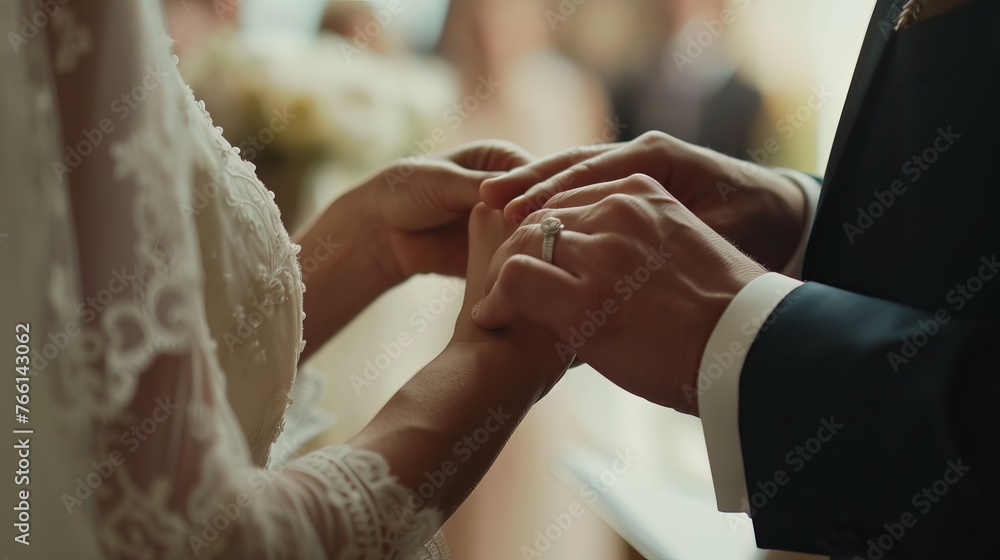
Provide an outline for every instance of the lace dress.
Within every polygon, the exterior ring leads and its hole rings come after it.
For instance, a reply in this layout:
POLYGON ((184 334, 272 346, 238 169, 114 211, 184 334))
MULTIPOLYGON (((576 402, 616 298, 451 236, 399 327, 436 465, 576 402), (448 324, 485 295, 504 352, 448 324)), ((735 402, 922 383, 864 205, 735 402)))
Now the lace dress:
POLYGON ((31 338, 30 420, 20 428, 31 429, 31 545, 13 552, 39 558, 389 558, 442 557, 433 539, 441 516, 407 508, 408 491, 397 483, 380 455, 343 446, 329 447, 268 470, 269 453, 281 430, 302 347, 302 285, 295 246, 283 228, 271 195, 256 178, 254 170, 223 137, 177 73, 158 3, 151 0, 14 1, 0 3, 0 20, 13 48, 0 48, 0 109, 5 117, 0 138, 0 169, 4 173, 0 223, 2 329, 21 325, 31 338))

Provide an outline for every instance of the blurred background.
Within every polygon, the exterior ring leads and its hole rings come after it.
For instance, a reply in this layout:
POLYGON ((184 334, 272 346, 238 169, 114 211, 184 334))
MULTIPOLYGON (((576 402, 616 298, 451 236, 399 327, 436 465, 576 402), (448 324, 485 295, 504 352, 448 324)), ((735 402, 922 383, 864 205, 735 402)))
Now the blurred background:
MULTIPOLYGON (((874 0, 297 0, 163 0, 182 71, 231 143, 240 149, 275 195, 287 227, 292 230, 379 166, 398 158, 419 158, 474 139, 499 138, 515 142, 540 156, 581 144, 625 141, 654 129, 748 160, 822 174, 874 0)), ((532 411, 481 485, 445 528, 454 558, 486 560, 661 557, 668 558, 757 558, 748 521, 716 512, 700 423, 630 397, 585 366, 577 369, 532 411)), ((358 431, 410 376, 445 347, 461 301, 442 294, 464 289, 458 280, 429 276, 413 279, 382 297, 307 364, 325 378, 324 405, 338 420, 309 446, 345 441, 358 431), (388 344, 405 331, 416 343, 393 353, 388 344)))

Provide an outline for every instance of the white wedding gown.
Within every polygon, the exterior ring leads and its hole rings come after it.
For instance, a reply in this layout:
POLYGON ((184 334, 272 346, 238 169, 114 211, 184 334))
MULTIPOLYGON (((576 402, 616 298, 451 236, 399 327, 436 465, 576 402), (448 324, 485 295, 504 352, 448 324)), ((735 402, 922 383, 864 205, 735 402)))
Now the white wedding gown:
MULTIPOLYGON (((302 286, 296 252, 268 192, 218 130, 177 73, 158 2, 151 0, 8 1, 0 2, 0 23, 12 45, 0 47, 0 183, 0 293, 4 331, 31 331, 30 421, 14 429, 30 429, 30 484, 4 490, 4 499, 30 489, 30 545, 3 543, 18 558, 329 558, 362 559, 443 557, 434 535, 441 520, 436 512, 406 510, 407 490, 397 484, 380 455, 343 446, 330 447, 267 470, 269 450, 281 430, 302 346, 302 286), (42 5, 59 7, 53 18, 42 5), (41 27, 36 36, 24 22, 41 27)), ((0 359, 16 362, 14 337, 4 333, 0 359)))

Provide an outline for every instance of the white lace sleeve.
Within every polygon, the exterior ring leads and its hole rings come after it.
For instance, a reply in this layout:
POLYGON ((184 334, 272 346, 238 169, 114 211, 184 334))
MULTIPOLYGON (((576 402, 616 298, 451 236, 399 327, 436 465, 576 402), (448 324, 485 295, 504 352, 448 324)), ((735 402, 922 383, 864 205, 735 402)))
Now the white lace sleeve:
POLYGON ((6 330, 16 321, 35 322, 32 387, 37 467, 31 486, 36 517, 28 557, 139 558, 339 558, 354 559, 442 557, 433 538, 441 517, 434 512, 406 509, 408 490, 397 483, 385 460, 375 453, 343 446, 327 448, 269 470, 255 466, 246 434, 227 399, 227 381, 206 315, 205 284, 234 279, 207 277, 199 244, 199 224, 184 217, 206 168, 222 171, 227 162, 205 157, 204 144, 221 141, 201 133, 198 111, 187 111, 187 94, 168 52, 158 1, 148 0, 13 1, 0 5, 2 29, 15 29, 51 3, 55 13, 40 12, 41 32, 0 55, 3 170, 15 180, 3 189, 3 216, 15 229, 0 238, 5 275, 3 305, 24 317, 3 317, 6 330))

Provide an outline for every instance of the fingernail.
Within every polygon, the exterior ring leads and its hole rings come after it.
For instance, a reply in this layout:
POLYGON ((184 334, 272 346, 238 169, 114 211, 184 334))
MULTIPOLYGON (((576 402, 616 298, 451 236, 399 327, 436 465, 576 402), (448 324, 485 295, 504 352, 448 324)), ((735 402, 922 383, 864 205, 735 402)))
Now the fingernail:
POLYGON ((471 315, 473 319, 477 318, 480 312, 483 302, 481 301, 477 303, 476 303, 473 308, 471 312, 471 315))

